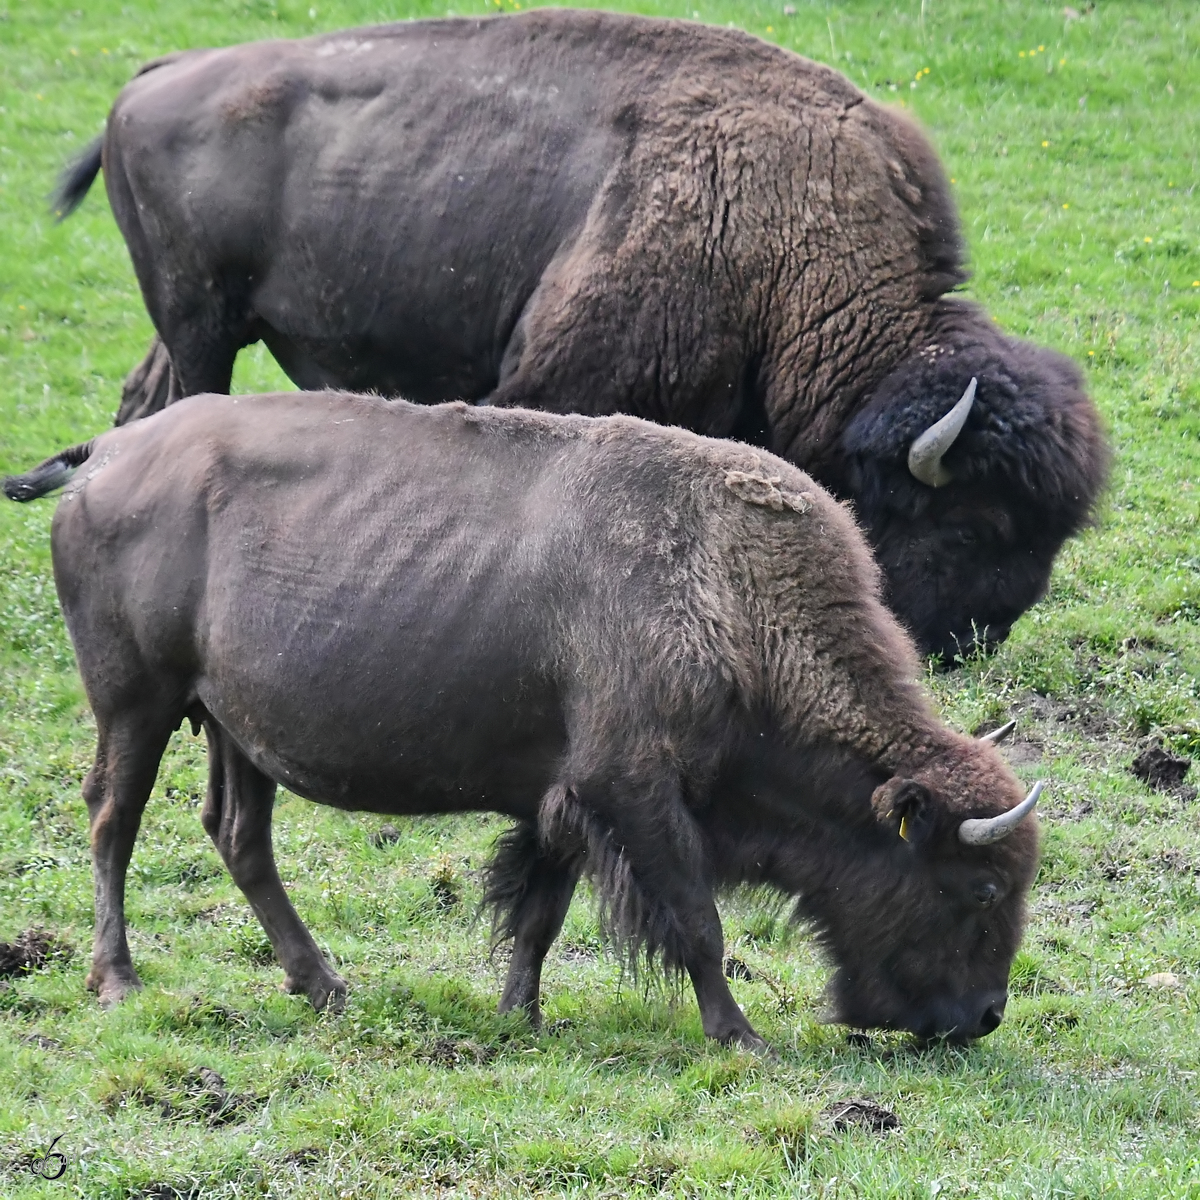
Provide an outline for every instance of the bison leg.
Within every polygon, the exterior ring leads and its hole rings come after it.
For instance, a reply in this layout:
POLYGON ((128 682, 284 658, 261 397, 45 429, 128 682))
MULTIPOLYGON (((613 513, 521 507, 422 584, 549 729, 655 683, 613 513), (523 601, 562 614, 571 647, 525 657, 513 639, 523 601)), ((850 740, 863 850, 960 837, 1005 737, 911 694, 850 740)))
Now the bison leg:
POLYGON ((129 373, 124 383, 121 402, 114 424, 119 426, 159 411, 182 397, 180 384, 169 354, 160 337, 156 334, 145 359, 129 373))
POLYGON ((93 961, 86 983, 106 1008, 119 1003, 128 993, 142 986, 131 960, 126 936, 124 899, 126 875, 137 833, 171 730, 139 713, 113 721, 99 719, 97 753, 82 788, 89 814, 95 905, 93 961))
POLYGON ((756 1033, 731 994, 723 972, 723 931, 710 884, 701 834, 682 799, 678 780, 643 788, 608 788, 600 791, 591 807, 611 829, 607 836, 596 837, 595 826, 589 838, 589 855, 618 937, 660 950, 666 965, 686 968, 695 991, 706 1036, 759 1053, 768 1051, 767 1043, 756 1033))
POLYGON ((332 971, 289 900, 274 862, 270 828, 276 784, 247 759, 228 735, 210 718, 205 720, 209 754, 209 786, 201 820, 234 879, 258 917, 286 974, 284 986, 290 993, 306 993, 315 1009, 341 1009, 348 988, 344 980, 332 971))
POLYGON ((496 910, 496 934, 512 939, 513 945, 506 982, 499 1005, 500 1013, 523 1007, 534 1029, 541 1026, 540 1001, 540 980, 544 957, 561 929, 581 870, 579 857, 549 858, 539 847, 536 831, 531 825, 521 823, 502 838, 496 856, 488 870, 485 903, 496 910))

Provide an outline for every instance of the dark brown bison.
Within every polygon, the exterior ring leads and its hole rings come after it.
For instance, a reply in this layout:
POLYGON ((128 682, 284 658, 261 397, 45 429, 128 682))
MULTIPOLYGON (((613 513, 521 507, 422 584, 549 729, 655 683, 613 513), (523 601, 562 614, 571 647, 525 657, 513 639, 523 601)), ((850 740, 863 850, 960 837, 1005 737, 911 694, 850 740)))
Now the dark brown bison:
POLYGON ((96 877, 96 941, 90 983, 107 1003, 139 985, 124 938, 123 883, 136 831, 170 733, 186 718, 208 733, 210 780, 202 821, 269 935, 292 988, 320 1007, 346 991, 289 903, 271 854, 270 825, 275 786, 345 809, 408 814, 490 809, 515 818, 490 868, 488 892, 500 932, 515 939, 501 1008, 524 1007, 537 1020, 540 971, 581 872, 593 878, 615 940, 690 975, 709 1037, 761 1046, 725 983, 715 888, 766 883, 795 897, 834 961, 833 1011, 842 1022, 962 1037, 985 1035, 999 1023, 1037 855, 1033 803, 993 747, 956 734, 935 720, 918 686, 914 647, 879 600, 879 573, 852 518, 802 471, 762 451, 622 417, 595 419, 453 404, 432 408, 329 392, 322 394, 192 398, 56 458, 6 488, 10 495, 40 495, 80 466, 53 519, 56 586, 98 727, 97 759, 85 782, 96 877))
POLYGON ((874 103, 836 72, 733 30, 596 12, 544 11, 508 18, 423 21, 172 55, 148 64, 117 98, 105 133, 64 177, 58 202, 64 214, 81 200, 103 160, 107 189, 158 334, 147 360, 129 376, 117 423, 154 411, 184 394, 227 391, 237 349, 261 339, 300 387, 347 387, 428 402, 456 399, 592 414, 625 413, 765 446, 800 466, 855 507, 884 569, 887 599, 924 648, 947 656, 1004 639, 1013 621, 1043 594, 1058 547, 1086 523, 1105 475, 1104 439, 1075 365, 1056 353, 1004 336, 978 307, 945 295, 964 279, 962 237, 945 177, 925 137, 899 113, 874 103), (936 426, 977 378, 973 407, 936 426))

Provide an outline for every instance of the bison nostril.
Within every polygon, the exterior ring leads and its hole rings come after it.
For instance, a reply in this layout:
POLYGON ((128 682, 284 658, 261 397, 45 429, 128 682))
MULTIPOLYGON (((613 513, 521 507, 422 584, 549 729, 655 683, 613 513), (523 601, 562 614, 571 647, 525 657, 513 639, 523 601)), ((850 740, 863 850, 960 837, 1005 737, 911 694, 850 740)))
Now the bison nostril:
POLYGON ((986 1008, 981 1015, 978 1026, 979 1032, 978 1036, 985 1036, 993 1031, 1000 1025, 1003 1015, 1003 1005, 994 1002, 986 1008))

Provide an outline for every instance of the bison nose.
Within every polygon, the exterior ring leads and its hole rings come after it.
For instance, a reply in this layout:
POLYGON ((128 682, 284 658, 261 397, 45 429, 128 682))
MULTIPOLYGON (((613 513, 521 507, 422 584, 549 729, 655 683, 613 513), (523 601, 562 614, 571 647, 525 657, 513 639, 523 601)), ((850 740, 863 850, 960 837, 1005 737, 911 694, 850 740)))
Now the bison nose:
POLYGON ((966 1036, 973 1038, 978 1038, 986 1036, 995 1030, 1002 1022, 1007 1000, 1006 991, 993 991, 980 998, 975 1025, 966 1036))
POLYGON ((1003 1017, 1004 1007, 1003 1003, 992 1003, 985 1008, 979 1019, 978 1027, 976 1035, 980 1037, 985 1036, 995 1030, 1000 1024, 1003 1017))

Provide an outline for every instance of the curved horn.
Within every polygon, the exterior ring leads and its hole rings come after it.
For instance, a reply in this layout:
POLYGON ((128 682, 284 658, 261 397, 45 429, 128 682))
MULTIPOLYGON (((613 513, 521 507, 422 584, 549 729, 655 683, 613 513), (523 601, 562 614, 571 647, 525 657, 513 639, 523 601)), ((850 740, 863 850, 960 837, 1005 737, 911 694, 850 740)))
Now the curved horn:
POLYGON ((1032 812, 1045 785, 1040 780, 1033 787, 1025 799, 1019 804, 1008 811, 992 818, 964 820, 960 825, 958 835, 961 842, 967 845, 978 846, 989 845, 1004 839, 1032 812))
POLYGON ((962 431, 972 407, 977 387, 977 379, 973 377, 963 395, 950 411, 912 442, 908 455, 908 466, 912 475, 922 483, 935 488, 944 486, 953 480, 953 476, 942 463, 942 459, 962 431))
POLYGON ((1016 720, 1011 720, 1002 726, 979 737, 977 740, 983 743, 995 745, 1000 743, 1006 739, 1014 730, 1017 724, 1016 720))

